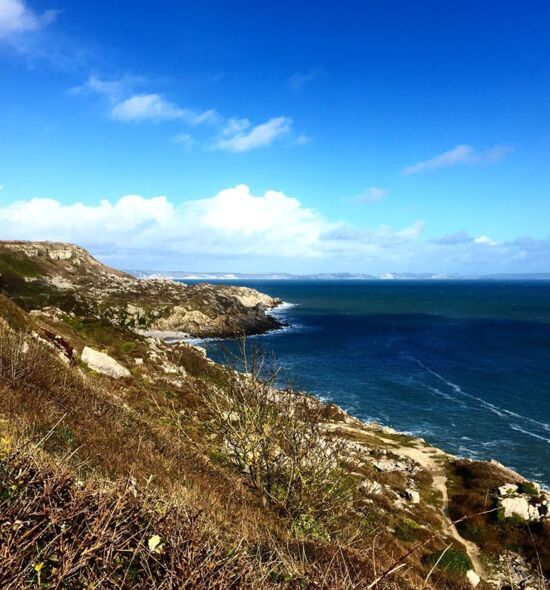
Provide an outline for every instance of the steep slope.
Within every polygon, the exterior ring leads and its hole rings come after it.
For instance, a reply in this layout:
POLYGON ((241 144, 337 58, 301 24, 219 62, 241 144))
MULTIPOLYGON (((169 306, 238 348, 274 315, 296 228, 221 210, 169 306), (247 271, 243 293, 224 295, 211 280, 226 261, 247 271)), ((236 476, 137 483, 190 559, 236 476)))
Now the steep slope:
MULTIPOLYGON (((84 264, 90 281, 103 281, 102 290, 119 294, 119 279, 136 287, 132 278, 92 262, 74 262, 65 249, 55 248, 64 258, 47 259, 8 249, 1 259, 9 290, 33 312, 27 313, 11 299, 0 293, 0 587, 8 590, 37 587, 98 588, 213 588, 377 590, 468 589, 476 581, 473 570, 482 578, 478 588, 545 588, 537 568, 549 569, 547 517, 530 522, 505 516, 498 485, 519 485, 505 499, 543 509, 544 495, 521 477, 495 465, 457 460, 420 440, 352 418, 342 410, 296 392, 276 390, 261 356, 248 355, 248 376, 206 360, 201 351, 181 341, 172 345, 136 332, 135 327, 105 314, 87 315, 93 303, 78 278, 63 288, 52 286, 51 276, 73 277, 68 269, 84 264), (89 364, 81 352, 87 347, 127 370, 119 379, 108 376, 107 366, 89 364), (52 293, 66 298, 55 306, 35 304, 52 293), (21 289, 32 286, 31 305, 21 289)), ((88 254, 77 249, 77 259, 88 254)))
POLYGON ((278 322, 265 312, 279 305, 279 301, 248 288, 205 284, 188 286, 168 280, 140 280, 130 275, 105 266, 80 247, 65 243, 4 241, 0 245, 0 274, 4 291, 28 310, 51 307, 74 313, 81 317, 105 319, 114 324, 136 330, 147 330, 161 332, 182 332, 194 336, 230 336, 262 332, 279 327, 278 322))

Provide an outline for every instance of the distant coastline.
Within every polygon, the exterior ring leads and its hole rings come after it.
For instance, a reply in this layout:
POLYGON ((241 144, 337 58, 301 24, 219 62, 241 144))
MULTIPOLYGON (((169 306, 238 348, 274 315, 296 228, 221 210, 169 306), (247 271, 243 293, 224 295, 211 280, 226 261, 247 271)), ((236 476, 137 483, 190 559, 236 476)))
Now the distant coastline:
POLYGON ((246 273, 212 272, 172 271, 142 270, 127 270, 125 271, 139 278, 146 279, 162 278, 178 280, 200 281, 255 280, 275 280, 334 281, 368 280, 375 281, 398 280, 407 281, 411 280, 422 281, 466 281, 470 280, 489 281, 550 281, 550 273, 490 274, 474 275, 431 273, 383 273, 377 274, 355 273, 329 273, 307 274, 277 273, 246 273))

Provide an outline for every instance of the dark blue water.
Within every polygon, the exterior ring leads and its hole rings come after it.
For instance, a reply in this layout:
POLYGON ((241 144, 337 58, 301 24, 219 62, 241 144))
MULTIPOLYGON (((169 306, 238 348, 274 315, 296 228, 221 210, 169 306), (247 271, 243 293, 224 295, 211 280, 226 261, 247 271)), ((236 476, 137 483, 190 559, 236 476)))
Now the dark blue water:
MULTIPOLYGON (((295 306, 281 312, 291 329, 258 337, 253 340, 276 355, 277 360, 296 387, 337 403, 359 418, 376 421, 422 437, 450 452, 473 458, 496 459, 516 469, 528 477, 550 486, 550 283, 541 282, 341 281, 247 281, 242 283, 281 298, 295 306)), ((204 344, 212 358, 223 361, 227 342, 212 341, 204 344)))

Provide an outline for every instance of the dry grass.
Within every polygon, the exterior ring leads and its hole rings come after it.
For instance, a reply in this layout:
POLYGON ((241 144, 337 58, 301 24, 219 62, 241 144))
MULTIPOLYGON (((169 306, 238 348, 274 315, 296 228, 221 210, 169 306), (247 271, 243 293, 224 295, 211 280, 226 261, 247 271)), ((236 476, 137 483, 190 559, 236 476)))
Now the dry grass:
POLYGON ((392 506, 358 510, 340 483, 347 473, 340 469, 338 455, 327 455, 318 428, 320 406, 311 405, 306 397, 275 396, 268 381, 232 379, 230 371, 208 365, 196 351, 178 352, 189 373, 179 386, 147 369, 148 380, 137 375, 126 383, 86 374, 66 365, 51 348, 29 334, 29 319, 16 308, 4 308, 0 314, 17 318, 17 322, 0 322, 0 421, 0 429, 9 432, 10 440, 24 440, 23 449, 0 456, 0 588, 213 588, 379 590, 464 587, 459 580, 440 571, 424 584, 427 570, 421 555, 443 549, 443 541, 437 538, 413 546, 401 541, 384 525, 391 517, 392 506), (223 419, 227 412, 239 412, 255 457, 261 447, 262 486, 245 466, 236 470, 234 460, 226 461, 228 428, 235 424, 223 419), (147 542, 159 535, 159 544, 151 549, 147 542))

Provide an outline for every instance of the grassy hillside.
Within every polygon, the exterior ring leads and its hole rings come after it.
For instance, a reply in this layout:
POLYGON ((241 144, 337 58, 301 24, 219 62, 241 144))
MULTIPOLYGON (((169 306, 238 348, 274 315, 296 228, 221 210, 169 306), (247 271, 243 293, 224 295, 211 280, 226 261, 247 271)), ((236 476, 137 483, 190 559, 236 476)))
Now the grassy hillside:
MULTIPOLYGON (((337 408, 293 392, 274 390, 271 372, 258 354, 248 353, 248 376, 212 363, 198 349, 183 343, 171 345, 140 335, 126 325, 61 308, 34 309, 32 316, 5 294, 0 297, 0 588, 98 588, 411 589, 456 589, 472 587, 465 575, 479 558, 486 579, 497 576, 491 556, 508 547, 506 537, 477 553, 455 532, 445 512, 444 479, 452 477, 452 512, 464 508, 457 516, 473 522, 479 506, 458 500, 470 484, 455 469, 452 459, 416 439, 360 423, 337 408), (117 380, 90 368, 79 355, 85 346, 104 352, 130 370, 129 376, 117 380), (66 344, 76 353, 69 359, 66 344)), ((15 262, 3 256, 4 274, 13 284, 32 268, 15 262)), ((530 538, 526 523, 503 523, 521 532, 523 543, 545 543, 548 537, 530 538)), ((18 289, 32 284, 41 298, 43 282, 20 283, 18 289)), ((535 550, 523 551, 537 566, 535 550)), ((478 588, 491 588, 484 578, 478 588)))

